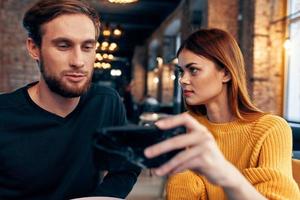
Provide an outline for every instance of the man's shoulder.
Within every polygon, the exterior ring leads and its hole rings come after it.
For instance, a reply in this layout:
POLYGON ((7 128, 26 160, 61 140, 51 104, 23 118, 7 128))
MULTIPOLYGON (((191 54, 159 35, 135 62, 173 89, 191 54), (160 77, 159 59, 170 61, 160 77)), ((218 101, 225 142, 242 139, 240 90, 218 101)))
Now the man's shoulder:
POLYGON ((89 92, 90 96, 95 97, 95 96, 106 97, 119 98, 119 96, 117 92, 117 91, 112 88, 105 86, 103 86, 95 84, 91 84, 91 86, 89 92))
POLYGON ((15 107, 22 103, 20 99, 21 99, 22 91, 25 88, 20 88, 11 92, 5 93, 0 94, 0 109, 12 107, 15 107))

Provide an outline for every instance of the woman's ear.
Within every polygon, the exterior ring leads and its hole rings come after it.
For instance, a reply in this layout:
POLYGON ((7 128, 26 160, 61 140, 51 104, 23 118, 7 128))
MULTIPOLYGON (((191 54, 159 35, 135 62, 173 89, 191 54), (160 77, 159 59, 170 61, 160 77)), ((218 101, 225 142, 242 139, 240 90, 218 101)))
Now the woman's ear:
POLYGON ((225 83, 229 82, 232 78, 230 72, 226 69, 222 69, 224 70, 223 83, 225 83))
POLYGON ((26 42, 27 49, 29 53, 29 54, 34 60, 39 61, 40 59, 40 49, 33 40, 32 38, 28 38, 26 42))

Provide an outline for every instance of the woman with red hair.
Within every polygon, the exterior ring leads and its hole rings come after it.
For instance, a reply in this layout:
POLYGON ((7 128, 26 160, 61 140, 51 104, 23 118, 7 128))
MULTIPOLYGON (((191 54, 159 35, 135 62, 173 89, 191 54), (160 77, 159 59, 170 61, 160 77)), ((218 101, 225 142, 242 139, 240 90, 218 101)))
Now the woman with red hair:
POLYGON ((177 136, 146 149, 145 155, 150 158, 175 149, 185 149, 155 171, 157 175, 171 174, 167 184, 167 199, 175 200, 212 199, 235 199, 244 200, 249 199, 253 200, 266 199, 300 199, 299 189, 292 176, 291 158, 292 152, 292 136, 290 127, 285 120, 277 116, 265 113, 256 108, 250 100, 247 90, 245 68, 242 54, 234 38, 226 32, 218 29, 201 29, 191 35, 184 41, 177 54, 179 64, 178 68, 180 76, 179 80, 184 97, 187 112, 164 120, 159 121, 155 124, 163 129, 184 125, 187 129, 187 134, 177 136))

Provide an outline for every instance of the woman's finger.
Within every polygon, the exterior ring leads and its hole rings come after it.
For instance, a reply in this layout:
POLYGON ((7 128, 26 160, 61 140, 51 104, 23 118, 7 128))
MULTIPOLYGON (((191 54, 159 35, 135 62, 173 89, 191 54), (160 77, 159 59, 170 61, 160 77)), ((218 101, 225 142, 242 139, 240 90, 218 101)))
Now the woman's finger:
POLYGON ((165 175, 172 172, 178 168, 179 167, 183 165, 189 166, 191 162, 194 162, 195 158, 198 158, 198 166, 205 165, 205 163, 201 163, 201 160, 202 154, 205 154, 206 150, 205 151, 206 147, 207 146, 199 144, 201 145, 198 145, 180 152, 169 161, 160 167, 154 170, 157 175, 165 175))
POLYGON ((151 146, 145 149, 144 153, 146 157, 151 158, 155 157, 162 154, 170 151, 175 150, 181 149, 199 144, 203 140, 211 136, 208 135, 210 134, 204 134, 199 131, 197 132, 193 132, 189 134, 185 134, 179 135, 151 146))

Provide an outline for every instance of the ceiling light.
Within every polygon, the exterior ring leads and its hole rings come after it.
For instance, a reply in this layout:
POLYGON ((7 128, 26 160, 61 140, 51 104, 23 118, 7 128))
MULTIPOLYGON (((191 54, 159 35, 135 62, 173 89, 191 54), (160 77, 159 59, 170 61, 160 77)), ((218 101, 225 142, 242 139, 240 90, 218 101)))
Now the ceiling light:
POLYGON ((113 30, 113 35, 117 37, 120 37, 122 35, 122 31, 119 25, 113 30))
POLYGON ((107 37, 111 35, 111 34, 110 30, 106 29, 105 30, 104 29, 102 33, 104 37, 105 35, 107 37))
POLYGON ((111 54, 108 54, 108 58, 109 60, 113 60, 114 58, 115 57, 111 54))
POLYGON ((110 46, 108 45, 110 44, 106 41, 105 41, 101 43, 101 46, 106 47, 110 46))
POLYGON ((109 46, 108 50, 111 51, 115 51, 117 48, 118 47, 116 43, 111 43, 109 46))
POLYGON ((107 59, 108 58, 108 54, 106 53, 104 53, 103 56, 104 59, 107 59))
POLYGON ((96 53, 96 59, 99 61, 103 60, 103 58, 101 54, 100 53, 96 53))
POLYGON ((100 49, 103 51, 107 50, 107 47, 103 46, 102 45, 100 49))
POLYGON ((108 23, 104 23, 103 25, 103 29, 102 34, 104 37, 109 37, 111 35, 111 31, 110 27, 108 23))
POLYGON ((122 71, 119 69, 112 69, 110 72, 111 76, 121 76, 122 75, 122 71))

